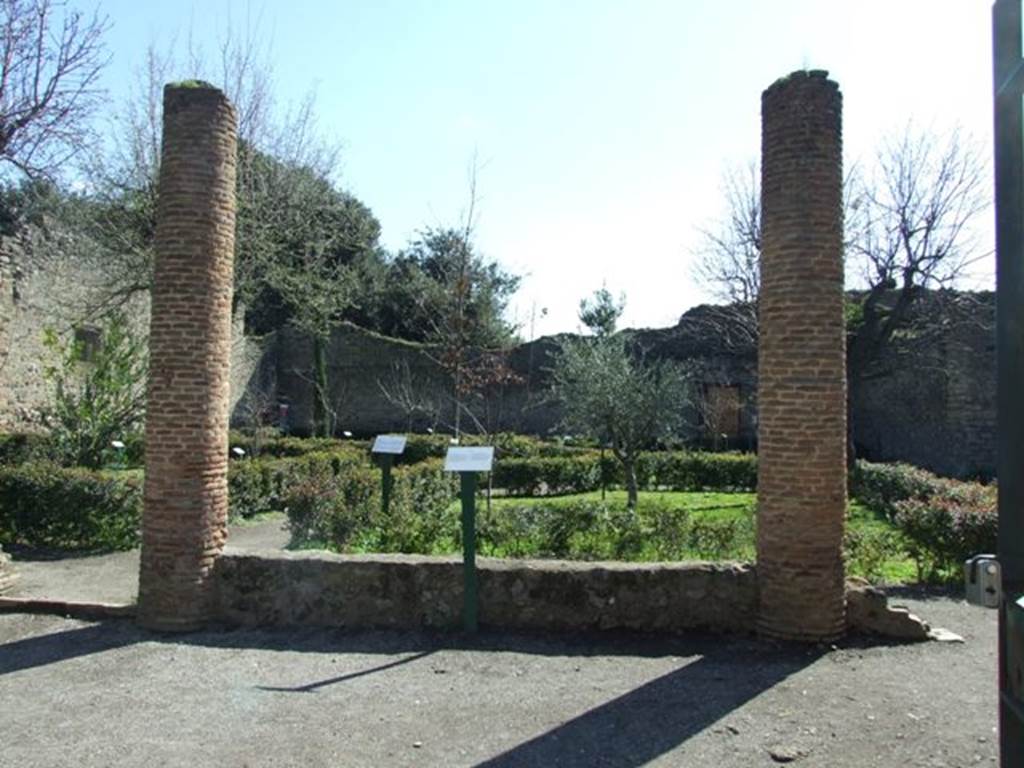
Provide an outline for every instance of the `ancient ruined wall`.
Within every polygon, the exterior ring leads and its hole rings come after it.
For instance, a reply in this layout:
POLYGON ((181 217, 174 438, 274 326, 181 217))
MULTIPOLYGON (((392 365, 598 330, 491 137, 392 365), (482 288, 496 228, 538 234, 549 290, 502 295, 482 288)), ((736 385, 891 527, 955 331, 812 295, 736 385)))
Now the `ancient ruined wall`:
POLYGON ((220 91, 211 87, 167 86, 164 93, 164 125, 158 200, 150 341, 150 377, 147 395, 146 466, 139 589, 139 622, 148 627, 177 630, 195 628, 210 618, 213 608, 212 569, 226 539, 227 505, 227 441, 230 389, 231 319, 235 223, 236 111, 220 91))
POLYGON ((858 455, 874 461, 904 461, 947 476, 992 476, 995 470, 996 420, 995 342, 994 337, 995 305, 992 293, 955 294, 946 292, 924 296, 907 327, 898 333, 856 391, 853 407, 853 429, 858 455))
POLYGON ((844 575, 841 549, 846 501, 846 466, 845 335, 843 309, 841 99, 838 86, 822 72, 797 72, 771 86, 762 96, 762 185, 763 245, 761 267, 759 374, 759 449, 757 549, 760 595, 759 630, 770 636, 803 640, 826 640, 840 635, 845 629, 844 575))
MULTIPOLYGON (((750 631, 754 627, 757 605, 757 575, 750 565, 715 563, 634 564, 609 562, 523 561, 479 558, 480 623, 495 628, 580 631, 600 629, 626 629, 646 631, 679 631, 697 628, 721 631, 750 631)), ((323 552, 281 553, 249 553, 228 551, 217 564, 218 618, 228 623, 250 625, 421 628, 458 626, 462 600, 462 564, 458 558, 399 555, 336 555, 323 552)))
MULTIPOLYGON (((92 313, 109 282, 103 272, 103 264, 69 234, 55 226, 44 231, 36 227, 25 228, 17 237, 0 236, 0 430, 11 431, 39 429, 39 410, 50 400, 50 388, 42 373, 54 357, 43 343, 44 330, 51 329, 68 338, 76 327, 97 325, 92 313)), ((143 295, 125 304, 125 314, 138 332, 143 333, 148 321, 148 302, 143 295)))
MULTIPOLYGON (((47 236, 31 227, 16 237, 0 236, 0 431, 31 431, 40 429, 39 411, 51 400, 51 387, 43 376, 44 368, 55 359, 43 342, 44 330, 51 328, 68 339, 76 328, 100 328, 105 321, 96 315, 96 309, 109 295, 110 279, 103 259, 91 256, 69 237, 51 233, 47 236)), ((268 345, 261 340, 246 337, 239 310, 232 328, 231 365, 231 404, 233 409, 260 365, 264 365, 268 345)), ((134 331, 141 337, 148 335, 150 304, 149 292, 136 293, 121 309, 134 331)))

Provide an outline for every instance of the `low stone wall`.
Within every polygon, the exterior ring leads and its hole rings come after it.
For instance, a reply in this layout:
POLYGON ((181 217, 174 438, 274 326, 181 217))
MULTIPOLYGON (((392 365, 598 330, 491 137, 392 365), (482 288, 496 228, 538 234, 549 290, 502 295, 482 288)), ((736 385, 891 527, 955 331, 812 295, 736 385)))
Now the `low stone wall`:
MULTIPOLYGON (((493 628, 556 630, 625 629, 671 632, 692 629, 744 632, 754 630, 757 609, 756 570, 750 565, 696 562, 660 564, 588 563, 557 561, 499 560, 479 559, 480 624, 493 628)), ((248 625, 417 628, 421 627, 452 628, 460 625, 462 597, 461 559, 399 555, 336 555, 324 552, 238 552, 227 549, 215 569, 219 620, 232 624, 248 625)))

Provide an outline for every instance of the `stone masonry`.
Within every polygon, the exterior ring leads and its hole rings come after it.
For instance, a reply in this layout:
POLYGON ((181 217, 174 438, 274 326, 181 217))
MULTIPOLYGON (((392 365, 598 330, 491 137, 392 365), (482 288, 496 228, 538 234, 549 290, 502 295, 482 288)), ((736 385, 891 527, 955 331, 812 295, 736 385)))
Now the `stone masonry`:
POLYGON ((767 636, 819 642, 840 636, 845 628, 844 574, 841 549, 846 499, 846 428, 842 242, 841 92, 823 71, 797 72, 771 85, 762 96, 762 189, 763 239, 761 268, 759 374, 759 455, 757 551, 760 586, 759 630, 767 636))
POLYGON ((140 624, 153 629, 186 630, 201 626, 212 615, 213 601, 212 568, 225 543, 227 511, 227 439, 229 406, 237 129, 235 110, 220 91, 200 83, 165 87, 163 141, 159 187, 150 337, 150 372, 146 427, 146 468, 138 617, 140 624))

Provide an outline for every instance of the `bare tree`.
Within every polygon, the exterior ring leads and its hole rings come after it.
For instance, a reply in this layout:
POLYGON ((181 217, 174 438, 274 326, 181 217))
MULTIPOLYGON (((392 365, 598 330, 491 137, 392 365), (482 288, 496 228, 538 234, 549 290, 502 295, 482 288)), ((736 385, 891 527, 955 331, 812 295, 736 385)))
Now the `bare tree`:
POLYGON ((63 165, 90 144, 89 121, 102 93, 98 85, 100 73, 109 60, 102 39, 109 26, 108 19, 95 13, 89 16, 68 8, 65 3, 48 0, 1 0, 0 23, 0 162, 30 177, 54 177, 63 165))
POLYGON ((848 340, 848 365, 852 390, 892 338, 896 330, 906 322, 923 289, 953 287, 971 265, 988 254, 981 252, 973 226, 988 206, 985 167, 978 147, 955 131, 944 139, 916 132, 910 127, 898 138, 885 142, 878 154, 876 172, 860 186, 847 218, 848 272, 858 276, 866 287, 857 312, 857 323, 848 340))
POLYGON ((726 218, 699 230, 700 244, 694 253, 693 277, 722 303, 756 304, 760 286, 759 263, 762 242, 760 189, 757 164, 752 162, 742 169, 733 169, 726 172, 723 182, 724 203, 726 218))
MULTIPOLYGON (((931 290, 929 309, 950 320, 965 321, 964 297, 940 289, 953 287, 971 265, 988 254, 980 250, 974 227, 988 206, 985 166, 978 146, 955 129, 943 138, 908 126, 901 134, 884 142, 868 175, 855 166, 844 179, 844 247, 848 280, 860 286, 848 304, 847 371, 851 405, 864 378, 873 374, 898 329, 910 323, 922 298, 931 290)), ((757 173, 731 174, 726 179, 727 219, 703 233, 694 273, 715 295, 731 304, 704 313, 709 332, 723 335, 726 346, 734 348, 730 339, 756 345, 756 304, 759 282, 761 214, 757 173)), ((916 334, 942 333, 949 323, 929 322, 914 330, 916 334)))
POLYGON ((421 417, 428 421, 431 428, 436 428, 442 408, 443 397, 437 382, 415 372, 407 359, 403 359, 393 362, 386 376, 377 379, 378 388, 387 401, 402 412, 406 420, 406 430, 412 432, 417 417, 421 417))

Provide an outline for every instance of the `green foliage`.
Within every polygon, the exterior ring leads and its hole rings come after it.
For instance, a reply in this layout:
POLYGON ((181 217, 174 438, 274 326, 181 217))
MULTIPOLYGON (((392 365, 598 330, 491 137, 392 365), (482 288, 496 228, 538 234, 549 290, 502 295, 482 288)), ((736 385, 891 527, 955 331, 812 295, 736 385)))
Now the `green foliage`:
POLYGON ((49 436, 35 433, 13 433, 11 434, 0 434, 0 466, 11 466, 33 461, 52 459, 51 442, 49 436))
POLYGON ((29 546, 76 550, 109 550, 128 549, 138 544, 142 504, 142 482, 138 473, 114 473, 75 468, 70 469, 43 462, 34 462, 15 466, 0 467, 0 539, 29 546))
POLYGON ((847 574, 860 577, 872 582, 885 581, 892 563, 905 557, 907 547, 905 539, 899 532, 887 527, 882 528, 870 527, 854 527, 848 523, 844 533, 843 546, 845 566, 847 574))
POLYGON ((432 228, 424 231, 388 264, 380 277, 379 300, 375 311, 363 320, 367 325, 388 336, 449 346, 501 348, 513 339, 514 329, 504 318, 505 307, 519 286, 519 278, 478 254, 464 232, 449 228, 432 228))
POLYGON ((615 332, 618 321, 624 311, 625 303, 624 295, 621 295, 617 303, 607 288, 603 287, 594 293, 590 299, 584 299, 580 301, 578 316, 580 320, 596 337, 609 337, 615 332))
POLYGON ((570 431, 583 433, 607 444, 623 466, 631 507, 636 503, 636 461, 640 451, 675 436, 681 428, 683 408, 689 396, 686 374, 679 365, 669 362, 648 363, 631 358, 623 338, 619 336, 566 341, 556 359, 552 375, 554 393, 564 409, 564 426, 570 431))
POLYGON ((354 468, 367 467, 366 455, 359 452, 347 450, 312 452, 284 458, 267 457, 234 461, 229 464, 228 480, 229 488, 229 513, 234 518, 248 518, 268 512, 284 510, 291 489, 313 478, 324 478, 335 477, 354 468))
POLYGON ((455 494, 455 481, 453 475, 443 472, 439 461, 431 460, 412 467, 395 469, 392 474, 393 484, 388 516, 383 518, 381 508, 381 476, 379 471, 365 467, 345 466, 338 473, 315 469, 287 488, 282 497, 295 546, 324 545, 339 551, 368 549, 374 551, 403 552, 432 552, 442 540, 448 543, 448 550, 454 541, 458 525, 457 513, 451 511, 451 502, 455 494))
POLYGON ((552 557, 589 560, 666 561, 685 559, 751 559, 753 555, 753 521, 750 515, 715 517, 696 514, 684 505, 677 505, 647 498, 633 510, 619 503, 582 499, 552 500, 535 503, 506 503, 481 512, 478 527, 480 552, 486 555, 520 557, 552 557))
POLYGON ((996 486, 940 478, 924 470, 905 464, 875 464, 859 461, 851 477, 851 494, 864 504, 882 513, 897 526, 902 535, 904 546, 917 564, 919 578, 936 579, 959 579, 962 564, 969 556, 996 550, 998 529, 997 496, 996 486))
POLYGON ((133 335, 125 318, 117 314, 110 317, 90 358, 82 342, 62 340, 51 328, 46 331, 44 343, 58 360, 44 370, 44 377, 53 389, 52 401, 42 414, 44 424, 49 430, 54 455, 64 465, 98 468, 111 458, 110 441, 128 437, 141 426, 144 414, 147 367, 145 342, 133 335))
POLYGON ((923 469, 907 464, 893 463, 872 463, 861 460, 857 462, 850 476, 850 495, 866 505, 891 517, 895 514, 897 503, 909 499, 923 499, 938 491, 942 483, 941 479, 923 469))
POLYGON ((331 438, 306 438, 278 435, 270 436, 262 435, 258 436, 233 429, 229 434, 229 442, 232 447, 241 447, 251 458, 264 457, 280 458, 301 456, 311 453, 339 453, 356 455, 365 455, 369 449, 366 441, 346 440, 331 438))
MULTIPOLYGON (((602 465, 600 452, 591 450, 567 449, 549 446, 559 452, 554 455, 543 453, 522 458, 503 458, 495 464, 493 485, 512 495, 533 496, 584 492, 600 488, 603 477, 606 486, 623 484, 625 480, 621 463, 608 454, 602 465)), ((757 478, 757 459, 755 454, 729 453, 711 453, 684 451, 641 452, 636 459, 637 487, 655 489, 661 488, 680 491, 719 490, 754 490, 757 478)))
POLYGON ((503 458, 494 465, 493 484, 512 495, 533 496, 584 492, 601 486, 601 463, 599 454, 593 453, 570 457, 503 458))
POLYGON ((896 503, 895 521, 908 539, 910 553, 918 564, 919 576, 927 578, 959 578, 964 560, 976 554, 996 551, 998 531, 997 494, 996 487, 948 480, 942 482, 939 490, 926 498, 910 498, 896 503))

